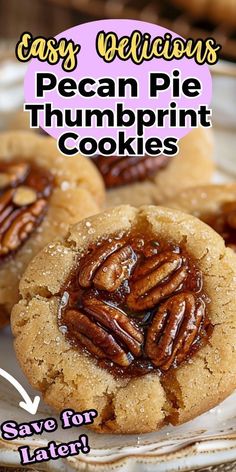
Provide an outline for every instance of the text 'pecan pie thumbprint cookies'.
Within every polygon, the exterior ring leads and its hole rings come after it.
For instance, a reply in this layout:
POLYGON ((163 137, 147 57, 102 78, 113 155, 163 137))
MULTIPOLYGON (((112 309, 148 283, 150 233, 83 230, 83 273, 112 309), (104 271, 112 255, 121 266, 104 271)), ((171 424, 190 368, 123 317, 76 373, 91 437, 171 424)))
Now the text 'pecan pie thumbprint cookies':
POLYGON ((190 188, 177 194, 174 199, 170 200, 166 203, 169 207, 178 209, 191 214, 197 217, 206 223, 222 236, 225 241, 226 246, 231 247, 236 253, 236 183, 231 183, 229 184, 209 185, 190 188))
POLYGON ((33 133, 21 132, 7 132, 0 134, 0 328, 8 322, 11 309, 18 298, 18 286, 20 277, 31 259, 41 248, 54 238, 67 232, 68 225, 99 211, 99 206, 104 196, 103 182, 95 166, 88 160, 79 156, 72 159, 67 159, 58 152, 54 139, 41 137, 33 133))
POLYGON ((191 419, 214 406, 232 392, 236 386, 236 293, 235 289, 236 257, 231 249, 225 247, 223 239, 208 226, 192 216, 161 207, 145 206, 138 209, 128 206, 120 206, 82 221, 70 229, 65 239, 48 245, 30 263, 20 283, 21 301, 13 308, 12 323, 16 353, 22 367, 32 385, 41 391, 46 402, 59 411, 69 407, 75 410, 97 409, 98 415, 93 426, 99 432, 126 433, 140 433, 156 430, 169 423, 176 425, 191 419))
POLYGON ((214 168, 212 157, 213 151, 213 143, 212 132, 203 128, 199 128, 192 131, 179 141, 179 154, 173 157, 169 157, 161 155, 156 157, 147 156, 139 157, 97 156, 92 159, 102 174, 107 191, 107 207, 123 204, 130 204, 135 206, 139 206, 145 204, 164 204, 165 200, 172 197, 176 193, 189 186, 198 185, 208 183, 211 179, 214 168))

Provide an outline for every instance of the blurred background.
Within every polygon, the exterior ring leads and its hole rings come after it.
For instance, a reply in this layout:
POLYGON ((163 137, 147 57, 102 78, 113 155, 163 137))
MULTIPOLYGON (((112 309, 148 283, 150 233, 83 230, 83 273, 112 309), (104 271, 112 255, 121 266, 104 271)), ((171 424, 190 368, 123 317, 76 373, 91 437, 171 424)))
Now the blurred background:
POLYGON ((168 27, 185 36, 189 35, 196 37, 214 36, 223 46, 223 57, 232 60, 236 59, 236 0, 230 0, 112 0, 6 0, 0 0, 0 31, 1 39, 16 39, 24 30, 30 30, 33 34, 48 35, 55 35, 63 30, 85 21, 101 18, 134 18, 152 22, 168 27))

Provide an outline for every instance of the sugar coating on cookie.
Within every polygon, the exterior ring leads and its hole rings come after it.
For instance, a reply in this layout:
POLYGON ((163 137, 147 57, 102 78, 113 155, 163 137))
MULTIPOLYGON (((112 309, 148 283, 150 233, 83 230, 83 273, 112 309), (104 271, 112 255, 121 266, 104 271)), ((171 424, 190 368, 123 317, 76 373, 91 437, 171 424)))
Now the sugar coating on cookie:
POLYGON ((57 236, 65 234, 69 225, 98 211, 104 197, 103 183, 98 172, 93 164, 86 159, 79 157, 68 160, 58 153, 54 139, 41 137, 31 133, 17 131, 2 133, 0 137, 0 327, 6 324, 9 319, 10 310, 18 298, 18 288, 19 280, 29 261, 44 245, 57 236))
POLYGON ((130 204, 135 206, 139 206, 145 204, 164 204, 166 199, 170 198, 177 192, 187 187, 208 183, 211 179, 214 168, 212 157, 213 149, 213 143, 212 134, 210 130, 199 128, 192 131, 179 141, 179 152, 177 156, 169 157, 161 155, 156 157, 146 156, 139 157, 97 156, 92 159, 103 176, 107 191, 107 207, 123 204, 130 204))
POLYGON ((231 249, 226 248, 221 237, 209 227, 194 217, 167 208, 147 206, 136 209, 129 206, 121 206, 86 219, 71 228, 64 239, 51 243, 35 257, 28 267, 20 283, 21 301, 13 308, 12 323, 16 353, 22 368, 33 386, 41 391, 46 402, 58 411, 68 408, 76 410, 96 409, 98 414, 93 427, 99 432, 122 433, 142 433, 156 430, 169 423, 179 424, 193 418, 216 405, 234 390, 236 383, 236 354, 234 349, 236 338, 236 297, 235 292, 236 258, 231 249))

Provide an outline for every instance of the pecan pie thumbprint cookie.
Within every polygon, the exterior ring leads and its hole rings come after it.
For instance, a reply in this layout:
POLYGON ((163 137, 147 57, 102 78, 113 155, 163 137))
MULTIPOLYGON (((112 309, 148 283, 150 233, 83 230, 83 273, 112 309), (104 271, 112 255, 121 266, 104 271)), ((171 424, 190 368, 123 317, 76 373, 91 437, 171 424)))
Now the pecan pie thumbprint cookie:
POLYGON ((31 261, 20 283, 21 300, 13 307, 12 322, 16 353, 22 368, 34 388, 42 392, 45 402, 58 411, 69 408, 79 411, 94 409, 99 413, 91 427, 100 432, 121 433, 142 433, 156 430, 167 424, 179 425, 216 406, 236 388, 236 293, 235 289, 236 267, 236 256, 230 248, 226 248, 223 239, 207 225, 194 217, 175 210, 151 206, 140 207, 120 206, 86 219, 71 227, 65 237, 48 245, 31 261))
POLYGON ((176 156, 170 157, 161 155, 156 157, 146 156, 141 157, 95 156, 93 160, 103 177, 107 192, 107 207, 123 204, 130 204, 135 206, 139 206, 145 204, 164 204, 166 199, 170 198, 176 193, 187 187, 208 183, 211 179, 214 168, 214 164, 212 159, 213 149, 213 143, 212 132, 203 128, 199 128, 192 131, 179 141, 179 152, 176 156))
POLYGON ((68 160, 60 154, 53 139, 44 137, 31 133, 14 131, 0 134, 0 328, 8 322, 11 309, 18 298, 18 287, 20 278, 30 260, 46 244, 57 236, 65 234, 69 225, 99 211, 99 206, 103 202, 104 194, 103 182, 97 170, 90 160, 80 157, 68 160))

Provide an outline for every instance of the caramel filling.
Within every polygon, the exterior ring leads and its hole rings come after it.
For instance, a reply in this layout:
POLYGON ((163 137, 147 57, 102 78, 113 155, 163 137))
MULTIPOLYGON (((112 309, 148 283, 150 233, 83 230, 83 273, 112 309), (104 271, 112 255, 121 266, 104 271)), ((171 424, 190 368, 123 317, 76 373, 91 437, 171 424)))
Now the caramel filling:
POLYGON ((145 180, 156 174, 159 171, 167 166, 170 161, 170 158, 165 156, 155 157, 144 156, 142 157, 123 157, 113 156, 107 157, 101 156, 97 156, 92 159, 101 173, 105 182, 106 188, 112 188, 122 186, 136 182, 145 180))
POLYGON ((231 202, 228 202, 222 205, 218 213, 213 214, 209 215, 204 215, 200 218, 210 226, 223 237, 227 246, 232 248, 236 253, 236 202, 235 201, 231 202))
POLYGON ((53 178, 50 172, 34 164, 24 161, 6 161, 0 163, 0 260, 2 261, 19 249, 24 242, 29 238, 31 234, 42 221, 48 206, 48 200, 51 194, 53 186, 53 178))
POLYGON ((79 263, 63 291, 59 315, 59 328, 75 348, 84 350, 97 359, 98 365, 106 368, 115 375, 138 376, 143 375, 155 369, 163 374, 187 360, 207 341, 212 329, 207 316, 207 306, 208 300, 204 292, 202 274, 183 247, 140 236, 128 235, 120 239, 113 238, 92 247, 79 263))

